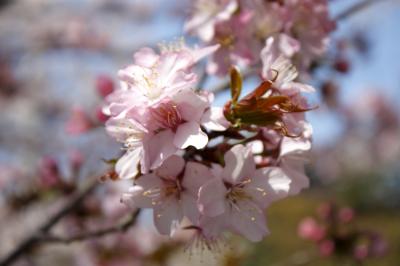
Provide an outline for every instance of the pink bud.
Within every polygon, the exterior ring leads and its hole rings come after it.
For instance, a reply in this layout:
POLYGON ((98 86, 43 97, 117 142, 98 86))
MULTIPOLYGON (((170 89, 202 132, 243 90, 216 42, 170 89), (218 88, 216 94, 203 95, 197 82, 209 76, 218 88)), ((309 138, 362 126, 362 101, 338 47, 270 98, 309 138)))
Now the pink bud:
POLYGON ((60 180, 59 169, 58 165, 56 161, 53 157, 47 156, 41 159, 39 166, 39 170, 40 178, 41 182, 44 187, 51 187, 56 185, 60 180))
POLYGON ((346 207, 341 209, 340 210, 338 215, 339 221, 340 221, 344 223, 348 223, 352 221, 354 218, 354 213, 353 209, 349 208, 350 207, 346 207))
POLYGON ((113 80, 109 77, 105 75, 99 75, 96 80, 96 89, 98 94, 104 98, 105 97, 110 94, 114 91, 114 84, 113 80))
POLYGON ((71 111, 71 115, 66 123, 66 132, 72 135, 78 135, 86 132, 90 130, 93 126, 90 120, 90 119, 87 115, 81 108, 77 107, 76 107, 71 111))
POLYGON ((319 249, 320 255, 324 257, 328 257, 332 255, 335 249, 335 245, 333 241, 331 240, 323 240, 319 245, 319 249))
POLYGON ((101 106, 100 106, 96 108, 96 117, 99 122, 104 123, 109 119, 109 116, 105 114, 104 113, 101 106))
POLYGON ((304 219, 300 222, 298 229, 298 235, 303 238, 306 239, 314 241, 319 241, 323 239, 325 235, 325 231, 323 227, 318 224, 317 223, 314 218, 309 217, 304 219))

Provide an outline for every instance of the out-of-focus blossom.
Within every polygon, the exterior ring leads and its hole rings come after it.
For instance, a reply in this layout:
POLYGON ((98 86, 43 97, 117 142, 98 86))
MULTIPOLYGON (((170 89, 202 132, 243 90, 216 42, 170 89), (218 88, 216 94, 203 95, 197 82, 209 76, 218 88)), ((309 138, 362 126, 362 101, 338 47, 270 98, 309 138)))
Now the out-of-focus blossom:
POLYGON ((215 34, 215 27, 217 23, 225 21, 230 19, 235 11, 237 10, 238 6, 237 0, 218 0, 214 1, 204 0, 199 0, 194 3, 192 17, 185 24, 185 31, 186 31, 199 36, 199 38, 206 42, 211 41, 215 34))
POLYGON ((108 76, 104 75, 99 75, 96 79, 96 88, 97 92, 101 97, 105 97, 112 93, 114 90, 114 83, 112 79, 108 76))
POLYGON ((316 221, 316 220, 311 217, 307 217, 302 220, 299 225, 298 230, 298 235, 302 238, 315 241, 319 241, 323 239, 326 233, 323 227, 319 225, 316 221))
POLYGON ((47 156, 42 158, 39 165, 39 170, 40 178, 41 182, 44 187, 53 187, 57 185, 61 182, 61 179, 59 167, 57 162, 53 157, 47 156))
POLYGON ((221 44, 221 49, 214 56, 208 67, 208 73, 223 75, 228 72, 230 65, 235 64, 243 66, 250 66, 259 62, 259 55, 263 44, 268 38, 273 37, 278 40, 274 43, 275 51, 283 54, 287 57, 293 59, 302 72, 308 68, 315 59, 322 56, 326 49, 329 40, 328 35, 335 27, 335 23, 329 17, 327 0, 312 1, 308 0, 266 1, 257 0, 241 1, 229 1, 238 4, 235 12, 225 8, 221 1, 207 1, 207 5, 201 0, 195 1, 195 6, 207 6, 215 8, 195 8, 191 18, 187 23, 186 31, 199 37, 207 44, 214 43, 221 44), (206 21, 209 23, 202 23, 198 21, 206 21), (224 19, 219 19, 221 14, 224 19), (214 19, 205 20, 210 17, 214 19))
POLYGON ((342 257, 347 257, 352 260, 363 261, 372 257, 379 257, 385 254, 388 248, 387 243, 379 233, 371 230, 360 229, 352 223, 354 220, 354 210, 348 207, 339 208, 335 205, 331 203, 322 203, 317 209, 317 213, 320 219, 315 219, 311 217, 304 218, 300 223, 298 229, 298 233, 301 238, 313 241, 316 244, 321 256, 326 257, 336 255, 342 257))

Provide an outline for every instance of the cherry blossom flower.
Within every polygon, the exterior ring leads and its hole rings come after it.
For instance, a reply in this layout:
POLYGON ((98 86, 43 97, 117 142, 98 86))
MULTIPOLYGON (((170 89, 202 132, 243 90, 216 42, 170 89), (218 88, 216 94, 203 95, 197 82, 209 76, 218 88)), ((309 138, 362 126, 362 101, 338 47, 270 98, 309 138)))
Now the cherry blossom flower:
POLYGON ((215 177, 211 179, 200 188, 198 202, 200 211, 203 216, 200 221, 200 225, 203 230, 205 235, 217 235, 224 230, 229 230, 242 235, 252 241, 260 241, 268 232, 266 225, 264 210, 270 203, 278 198, 281 193, 286 193, 286 191, 281 191, 281 182, 287 182, 281 176, 279 172, 276 168, 271 167, 256 169, 254 159, 250 150, 242 145, 237 145, 225 154, 225 167, 223 168, 214 170, 215 177))
POLYGON ((145 173, 160 166, 165 159, 174 154, 179 150, 192 146, 198 149, 204 148, 208 141, 208 137, 201 129, 202 123, 206 128, 223 130, 226 128, 222 124, 222 110, 210 107, 213 96, 205 93, 196 93, 192 88, 197 81, 197 77, 191 69, 194 63, 215 50, 219 46, 214 46, 201 49, 190 49, 182 44, 174 46, 164 46, 160 54, 156 54, 151 48, 143 48, 134 55, 134 64, 120 71, 121 88, 107 97, 108 106, 104 109, 111 117, 106 123, 106 128, 109 134, 124 144, 127 151, 124 156, 119 159, 116 165, 116 170, 121 178, 132 178, 139 173, 138 166, 140 162, 140 172, 145 173))
POLYGON ((185 216, 194 223, 196 223, 200 215, 197 208, 197 193, 201 185, 209 179, 212 175, 209 169, 205 166, 201 164, 193 162, 188 162, 185 166, 185 161, 181 157, 174 155, 165 160, 161 166, 151 173, 140 177, 135 181, 135 185, 130 188, 128 192, 123 195, 122 201, 135 208, 152 208, 154 212, 154 222, 157 229, 160 233, 169 235, 173 233, 185 216))

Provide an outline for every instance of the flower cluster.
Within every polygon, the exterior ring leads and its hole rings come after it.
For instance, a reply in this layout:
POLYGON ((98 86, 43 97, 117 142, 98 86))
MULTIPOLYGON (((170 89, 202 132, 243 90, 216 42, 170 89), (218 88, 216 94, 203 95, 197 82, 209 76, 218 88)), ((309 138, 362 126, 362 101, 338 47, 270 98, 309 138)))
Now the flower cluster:
POLYGON ((298 229, 298 233, 301 238, 312 241, 317 244, 320 254, 325 257, 336 255, 339 256, 348 256, 357 262, 361 262, 368 258, 384 256, 388 248, 387 243, 383 237, 375 231, 365 230, 361 230, 354 225, 355 215, 354 210, 348 207, 339 208, 335 205, 331 203, 324 203, 317 208, 318 220, 312 217, 304 218, 300 223, 298 229))
MULTIPOLYGON (((261 53, 262 60, 265 61, 261 83, 249 94, 241 98, 242 78, 236 67, 231 68, 231 99, 221 108, 211 106, 214 97, 212 93, 196 90, 198 81, 194 69, 195 64, 202 58, 218 51, 219 45, 196 49, 191 49, 182 43, 165 47, 158 53, 149 48, 143 48, 134 54, 134 63, 119 72, 121 86, 106 97, 105 113, 110 117, 106 124, 106 131, 124 145, 125 154, 115 162, 115 170, 120 179, 133 179, 133 185, 122 197, 122 202, 133 208, 153 208, 155 226, 161 234, 172 235, 180 228, 194 231, 196 237, 211 247, 227 231, 239 234, 252 241, 260 241, 268 232, 264 211, 274 201, 297 193, 308 185, 308 179, 304 173, 304 159, 311 146, 311 128, 304 118, 304 112, 311 110, 301 93, 314 91, 312 87, 294 81, 298 72, 288 59, 268 46, 261 53), (182 225, 185 217, 191 224, 182 225)), ((267 41, 271 44, 276 40, 272 38, 267 41)))
POLYGON ((195 0, 192 14, 185 25, 185 30, 208 44, 220 44, 221 48, 216 52, 208 66, 209 73, 224 75, 233 64, 247 66, 252 65, 259 62, 259 53, 270 36, 276 39, 274 49, 278 50, 288 58, 293 58, 299 68, 308 68, 314 60, 322 55, 327 47, 328 35, 334 28, 335 24, 329 17, 327 0, 266 0, 214 0, 210 1, 204 0, 195 0))

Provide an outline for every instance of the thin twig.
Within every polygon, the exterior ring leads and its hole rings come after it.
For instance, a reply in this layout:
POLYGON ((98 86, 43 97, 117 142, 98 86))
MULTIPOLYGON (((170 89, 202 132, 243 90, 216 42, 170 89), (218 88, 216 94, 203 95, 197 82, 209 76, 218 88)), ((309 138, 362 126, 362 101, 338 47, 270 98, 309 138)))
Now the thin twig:
POLYGON ((56 213, 47 220, 43 225, 38 228, 38 230, 31 235, 25 240, 21 243, 5 257, 0 260, 0 266, 5 266, 10 265, 18 259, 22 255, 26 252, 30 250, 32 247, 40 242, 40 236, 48 233, 52 227, 58 223, 63 217, 70 213, 79 206, 84 199, 95 190, 99 183, 98 179, 96 178, 84 189, 73 197, 74 198, 56 213))
POLYGON ((110 234, 117 233, 122 233, 126 232, 129 228, 135 224, 138 216, 140 212, 140 209, 137 209, 130 215, 128 219, 116 225, 94 231, 84 232, 73 236, 65 237, 67 236, 47 235, 43 235, 40 239, 41 242, 53 243, 68 244, 79 241, 89 240, 90 239, 103 237, 110 234))
POLYGON ((335 20, 342 20, 346 19, 351 16, 358 12, 367 8, 373 4, 382 3, 383 1, 384 0, 378 1, 380 0, 364 0, 366 1, 359 2, 355 4, 351 7, 340 13, 335 17, 335 20))

